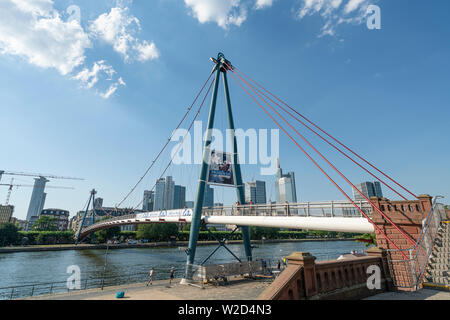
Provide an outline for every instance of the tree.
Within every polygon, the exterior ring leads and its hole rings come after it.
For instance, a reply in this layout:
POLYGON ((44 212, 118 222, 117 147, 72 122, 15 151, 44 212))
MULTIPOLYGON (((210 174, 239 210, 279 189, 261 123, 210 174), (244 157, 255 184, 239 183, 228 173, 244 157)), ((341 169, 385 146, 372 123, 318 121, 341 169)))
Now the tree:
POLYGON ((32 230, 37 231, 58 231, 57 220, 56 218, 47 216, 40 216, 38 220, 35 223, 32 228, 32 230))
POLYGON ((376 246, 377 245, 376 236, 375 234, 364 234, 355 236, 354 237, 358 243, 364 243, 366 247, 368 247, 374 245, 376 246))
POLYGON ((279 230, 279 228, 274 228, 256 227, 250 227, 250 231, 251 239, 256 240, 260 240, 264 237, 267 239, 273 239, 277 238, 279 230))
POLYGON ((112 238, 120 236, 121 230, 119 226, 115 226, 117 227, 113 227, 105 229, 95 232, 95 241, 98 243, 105 243, 112 238))
POLYGON ((151 241, 167 241, 172 236, 177 236, 179 231, 177 224, 144 224, 138 226, 137 237, 139 239, 147 239, 151 241))
POLYGON ((1 246, 5 246, 13 244, 18 243, 19 239, 19 236, 18 229, 14 224, 10 223, 5 223, 0 225, 0 244, 1 246))

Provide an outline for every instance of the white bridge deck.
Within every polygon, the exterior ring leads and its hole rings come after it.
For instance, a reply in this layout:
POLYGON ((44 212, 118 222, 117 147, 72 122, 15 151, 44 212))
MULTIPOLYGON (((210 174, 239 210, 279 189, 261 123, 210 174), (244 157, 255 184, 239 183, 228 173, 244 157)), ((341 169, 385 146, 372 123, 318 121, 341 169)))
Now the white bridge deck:
MULTIPOLYGON (((327 202, 314 202, 279 204, 247 205, 217 207, 211 208, 203 208, 202 219, 206 224, 218 224, 244 226, 272 227, 276 228, 299 229, 360 233, 374 233, 374 227, 367 219, 363 217, 351 202, 343 201, 331 201, 327 202)), ((166 223, 190 223, 192 219, 193 209, 178 209, 139 213, 117 217, 99 222, 93 225, 83 228, 81 235, 82 237, 99 230, 115 226, 135 224, 166 223)), ((358 200, 357 204, 367 215, 371 216, 372 208, 368 202, 358 200)))

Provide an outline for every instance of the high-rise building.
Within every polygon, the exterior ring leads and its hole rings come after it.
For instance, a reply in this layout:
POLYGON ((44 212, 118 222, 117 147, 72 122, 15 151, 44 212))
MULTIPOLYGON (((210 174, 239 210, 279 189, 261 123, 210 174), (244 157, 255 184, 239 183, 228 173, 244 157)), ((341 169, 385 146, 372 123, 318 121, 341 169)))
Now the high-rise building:
POLYGON ((361 200, 365 200, 361 193, 366 197, 370 199, 370 197, 374 197, 383 198, 383 195, 381 186, 380 182, 376 181, 374 182, 365 182, 355 185, 355 187, 361 192, 358 192, 354 187, 353 190, 353 198, 358 201, 361 200))
POLYGON ((155 189, 153 205, 153 211, 164 210, 168 210, 184 208, 186 200, 186 187, 178 185, 175 185, 173 178, 170 176, 165 177, 167 178, 162 178, 157 181, 155 189))
POLYGON ((94 203, 94 208, 99 209, 103 207, 103 198, 95 198, 94 203))
POLYGON ((165 180, 164 178, 160 178, 157 182, 155 187, 154 200, 154 206, 153 210, 155 211, 162 210, 164 207, 164 194, 165 184, 165 180))
POLYGON ((44 206, 46 197, 46 193, 44 193, 46 183, 49 181, 43 177, 35 178, 34 188, 33 189, 31 198, 27 214, 27 221, 35 220, 37 216, 38 218, 44 206))
POLYGON ((185 206, 187 208, 193 209, 194 207, 194 201, 186 201, 185 206))
POLYGON ((203 207, 213 207, 214 205, 214 189, 208 185, 206 185, 205 189, 204 198, 203 207))
POLYGON ((246 203, 261 204, 265 204, 266 202, 266 183, 263 181, 256 181, 252 182, 247 182, 245 185, 245 197, 246 203))
POLYGON ((376 181, 372 184, 374 184, 374 190, 375 196, 377 196, 379 198, 383 198, 383 194, 381 184, 379 181, 376 181))
POLYGON ((149 212, 153 211, 154 207, 154 195, 155 195, 154 191, 145 190, 144 192, 143 201, 143 211, 149 212))
MULTIPOLYGON (((60 231, 65 231, 68 229, 69 223, 69 211, 65 210, 57 209, 46 209, 42 211, 40 216, 47 216, 53 218, 55 218, 55 225, 58 229, 60 231)), ((100 199, 102 198, 97 198, 100 199)))
POLYGON ((8 223, 11 222, 14 210, 14 206, 8 205, 6 206, 0 205, 0 224, 4 223, 8 223))
POLYGON ((295 177, 295 172, 288 172, 287 174, 283 174, 282 170, 280 166, 279 159, 277 159, 277 179, 275 184, 277 197, 277 202, 280 203, 290 202, 294 203, 297 202, 297 195, 295 177))
POLYGON ((178 185, 175 185, 174 188, 174 192, 173 209, 181 209, 185 207, 186 201, 186 187, 178 185))
POLYGON ((168 210, 170 210, 174 208, 174 191, 175 185, 172 177, 168 175, 165 179, 164 198, 164 205, 163 209, 168 210))

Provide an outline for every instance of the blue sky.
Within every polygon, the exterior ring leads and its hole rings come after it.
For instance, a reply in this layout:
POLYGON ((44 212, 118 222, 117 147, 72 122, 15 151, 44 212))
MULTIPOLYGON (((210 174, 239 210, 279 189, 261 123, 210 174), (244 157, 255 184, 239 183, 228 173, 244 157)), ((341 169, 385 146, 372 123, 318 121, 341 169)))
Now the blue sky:
MULTIPOLYGON (((450 92, 450 23, 447 18, 450 6, 448 1, 289 0, 222 0, 85 1, 5 0, 0 6, 0 53, 1 169, 83 177, 85 181, 54 180, 48 185, 73 186, 76 190, 48 190, 46 206, 67 209, 73 214, 82 209, 92 188, 112 206, 120 201, 143 173, 173 130, 212 69, 209 58, 222 51, 236 66, 373 162, 417 194, 441 194, 449 198, 449 133, 448 128, 450 92), (365 9, 370 3, 381 7, 381 30, 369 30, 366 25, 365 9), (80 22, 65 11, 71 6, 80 8, 80 22)), ((302 202, 344 198, 288 138, 280 134, 281 167, 296 172, 298 197, 302 202)), ((275 128, 274 124, 230 77, 230 83, 236 126, 246 129, 275 128)), ((368 175, 318 141, 312 141, 355 183, 371 179, 368 175)), ((198 177, 198 166, 175 166, 168 171, 177 182, 188 186, 187 199, 193 201, 198 177)), ((170 153, 166 152, 143 183, 124 205, 135 206, 142 198, 143 190, 151 188, 169 160, 170 153)), ((20 188, 13 191, 11 201, 16 207, 15 217, 25 218, 32 188, 20 188)), ((244 180, 261 179, 267 181, 268 198, 273 192, 273 177, 260 177, 258 166, 245 165, 243 169, 244 180)), ((216 202, 234 202, 234 189, 216 189, 216 202)), ((219 128, 225 128, 227 122, 221 89, 216 123, 219 128)), ((0 202, 5 201, 7 189, 0 189, 0 202)), ((21 183, 32 183, 31 179, 17 177, 21 183)), ((347 192, 351 194, 351 188, 337 178, 347 192)), ((199 116, 206 126, 206 109, 199 116)), ((4 177, 2 183, 9 182, 10 177, 4 177)))

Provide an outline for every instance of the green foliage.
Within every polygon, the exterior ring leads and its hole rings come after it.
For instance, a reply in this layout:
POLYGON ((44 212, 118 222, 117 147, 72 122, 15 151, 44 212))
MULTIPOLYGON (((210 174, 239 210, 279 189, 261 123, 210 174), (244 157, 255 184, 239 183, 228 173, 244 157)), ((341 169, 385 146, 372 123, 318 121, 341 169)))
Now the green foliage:
POLYGON ((376 236, 375 234, 364 234, 360 235, 357 235, 353 237, 358 240, 355 241, 359 243, 364 243, 366 247, 368 247, 374 245, 376 246, 377 245, 376 236), (360 241, 358 239, 366 240, 371 241, 372 241, 372 243, 364 241, 360 241))
POLYGON ((147 224, 139 225, 137 233, 137 239, 147 239, 150 241, 168 241, 171 236, 177 237, 179 232, 177 224, 170 223, 168 224, 147 224))
POLYGON ((57 231, 58 229, 57 223, 57 219, 53 217, 45 216, 40 216, 38 220, 35 223, 32 228, 32 230, 37 231, 57 231))
POLYGON ((27 232, 19 231, 19 240, 18 244, 27 245, 38 245, 61 244, 69 244, 73 243, 73 239, 74 235, 73 231, 33 231, 27 232))
POLYGON ((120 234, 120 236, 122 236, 127 239, 137 239, 137 232, 135 231, 121 231, 120 234))
POLYGON ((10 223, 5 223, 0 225, 0 246, 6 246, 16 244, 18 243, 20 238, 19 236, 18 229, 14 224, 10 223))
POLYGON ((120 227, 118 226, 114 227, 113 227, 105 229, 95 232, 95 242, 98 243, 106 243, 107 241, 112 239, 116 237, 120 237, 121 233, 120 227))
POLYGON ((266 239, 276 239, 278 236, 278 232, 281 231, 277 228, 273 228, 255 227, 250 227, 250 233, 251 239, 256 240, 260 240, 264 237, 266 239))

